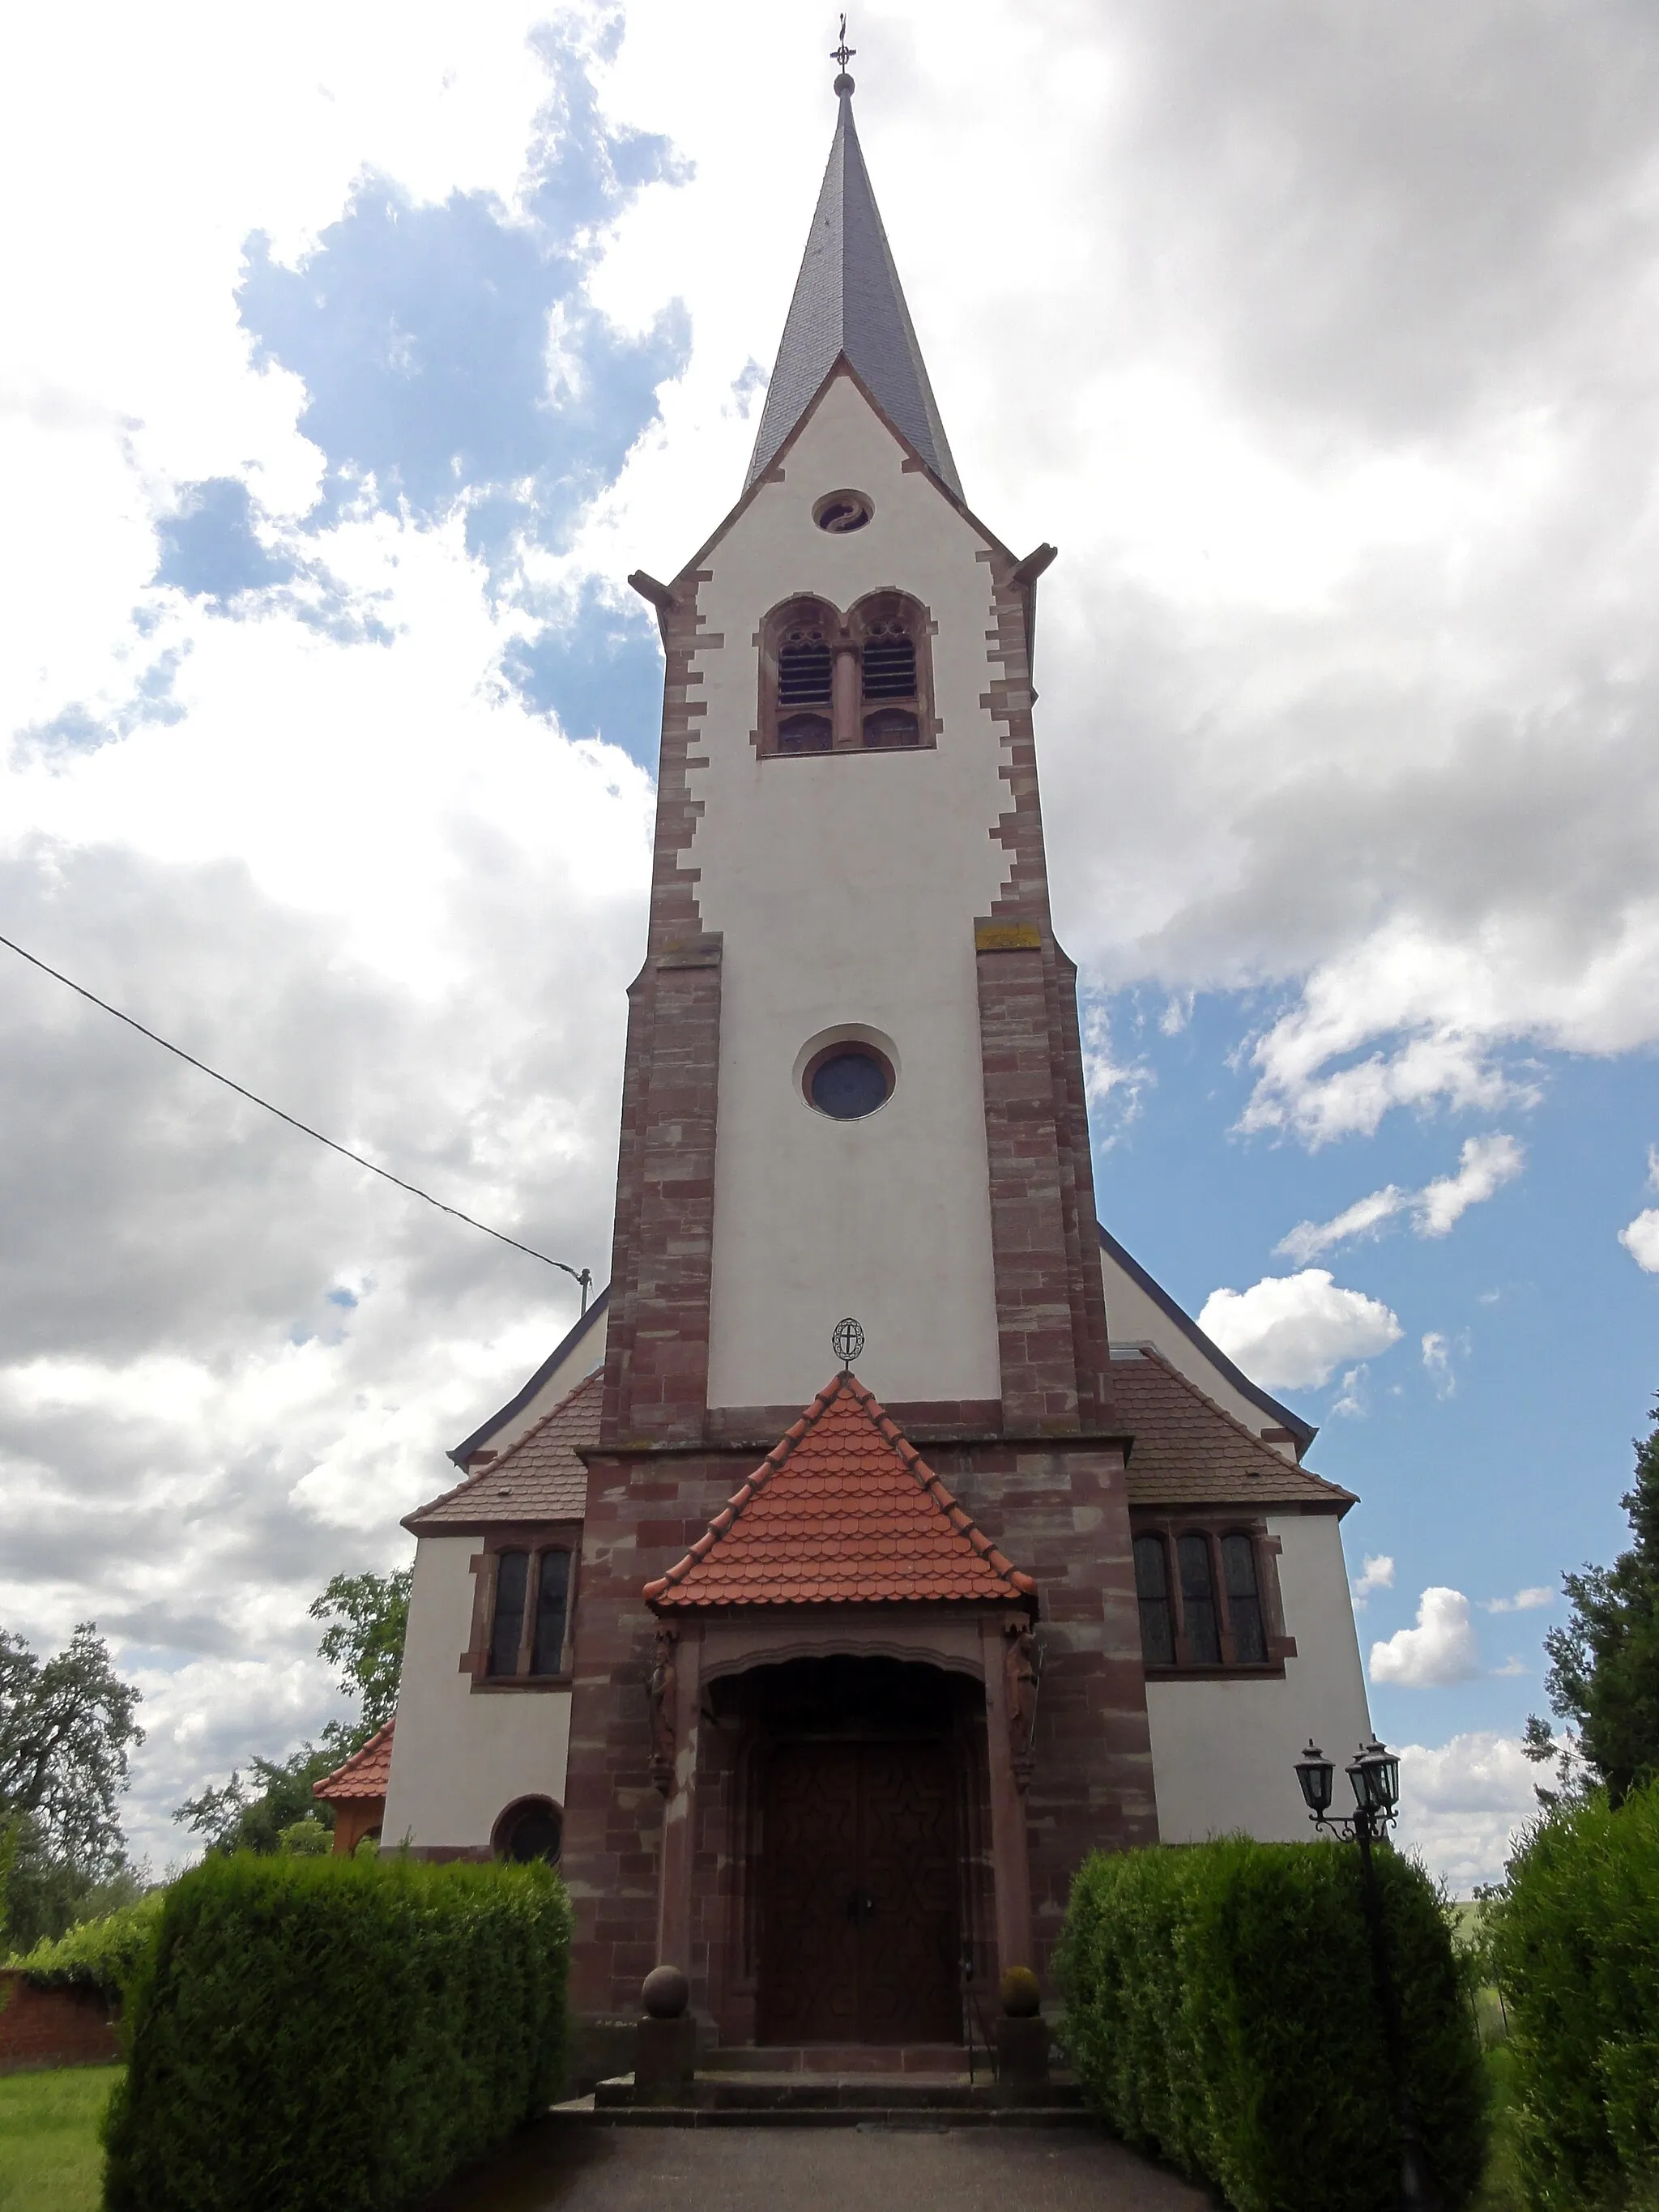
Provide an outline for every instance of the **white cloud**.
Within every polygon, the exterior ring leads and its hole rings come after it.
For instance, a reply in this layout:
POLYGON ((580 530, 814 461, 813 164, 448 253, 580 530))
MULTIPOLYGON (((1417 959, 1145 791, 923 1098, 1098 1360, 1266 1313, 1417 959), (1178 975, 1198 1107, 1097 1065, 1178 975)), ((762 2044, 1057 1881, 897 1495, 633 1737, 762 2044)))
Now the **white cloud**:
POLYGON ((1521 1174, 1524 1162, 1524 1150, 1511 1135, 1498 1133, 1482 1138, 1469 1138, 1462 1146, 1457 1174, 1437 1178, 1425 1187, 1413 1201, 1419 1234, 1429 1237, 1445 1237, 1470 1206, 1488 1200, 1498 1188, 1521 1174))
POLYGON ((1437 1395, 1443 1399, 1455 1395, 1456 1384, 1451 1364, 1452 1347, 1450 1340, 1443 1332, 1430 1331, 1424 1334, 1421 1341, 1422 1363, 1435 1386, 1437 1395))
POLYGON ((1498 1881, 1519 1832, 1539 1811, 1533 1789, 1540 1772, 1525 1759, 1519 1741, 1492 1730, 1459 1734, 1437 1748, 1410 1744, 1401 1748, 1401 1788, 1398 1838, 1405 1847, 1420 1852, 1431 1872, 1445 1879, 1455 1894, 1468 1898, 1477 1884, 1498 1881))
POLYGON ((1393 1637, 1372 1644, 1369 1670, 1372 1681, 1410 1687, 1445 1686, 1475 1678, 1482 1672, 1468 1599, 1461 1592, 1441 1585, 1424 1589, 1418 1607, 1416 1626, 1398 1631, 1393 1637))
POLYGON ((1139 1117, 1142 1090, 1156 1080, 1144 1057, 1121 1060, 1115 1050, 1109 1013, 1099 999, 1084 998, 1081 1007, 1081 1037, 1085 1087, 1091 1105, 1097 1110, 1096 1139, 1102 1150, 1110 1150, 1128 1125, 1139 1117), (1098 1126, 1098 1109, 1107 1109, 1107 1133, 1103 1134, 1098 1126))
POLYGON ((1370 1593, 1376 1590, 1393 1588, 1395 1580, 1395 1563, 1392 1556, 1385 1554, 1369 1555, 1364 1557, 1362 1575, 1352 1581, 1351 1589, 1355 1609, 1363 1609, 1370 1593))
POLYGON ((1548 1606, 1557 1594, 1552 1588, 1546 1586, 1530 1586, 1522 1589, 1509 1597, 1500 1597, 1481 1601, 1481 1609, 1492 1613, 1498 1614, 1537 1609, 1548 1606))
POLYGON ((1457 1174, 1435 1179, 1417 1192, 1391 1183, 1360 1200, 1322 1224, 1304 1220, 1291 1231, 1274 1249, 1303 1263, 1352 1238, 1373 1233, 1389 1220, 1409 1212, 1419 1236, 1443 1237, 1469 1206, 1490 1198, 1504 1184, 1521 1174, 1525 1152, 1513 1137, 1499 1133, 1463 1142, 1457 1174))
POLYGON ((1297 1224, 1275 1247, 1275 1253, 1304 1262, 1342 1243, 1371 1232, 1407 1208, 1413 1194, 1396 1185, 1390 1184, 1359 1200, 1328 1221, 1319 1224, 1307 1220, 1297 1224))
POLYGON ((1321 1387, 1344 1359, 1379 1354, 1398 1340, 1403 1332, 1396 1317, 1386 1305, 1360 1292, 1336 1286, 1328 1270, 1310 1269, 1288 1277, 1264 1279, 1241 1293, 1225 1287, 1212 1292, 1198 1318, 1200 1328, 1259 1383, 1269 1389, 1321 1387))
POLYGON ((1619 1240, 1644 1273, 1659 1273, 1659 1208, 1644 1209, 1619 1233, 1619 1240))
POLYGON ((1369 1413, 1369 1364, 1362 1362, 1343 1373, 1330 1409, 1334 1417, 1364 1419, 1369 1413))

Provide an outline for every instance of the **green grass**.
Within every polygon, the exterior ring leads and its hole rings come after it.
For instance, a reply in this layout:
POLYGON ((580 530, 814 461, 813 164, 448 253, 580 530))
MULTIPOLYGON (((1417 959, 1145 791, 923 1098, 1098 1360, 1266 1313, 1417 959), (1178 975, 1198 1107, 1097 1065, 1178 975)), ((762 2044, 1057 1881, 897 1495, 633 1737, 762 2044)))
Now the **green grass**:
POLYGON ((108 2099, 122 2069, 116 2065, 54 2069, 0 2077, 0 2212, 98 2212, 101 2203, 103 2154, 98 2131, 108 2099))
POLYGON ((1522 2190, 1511 2125, 1512 2055, 1505 2044, 1499 2042, 1488 2046, 1484 2054, 1491 2102, 1492 2136, 1486 2171, 1480 2194, 1474 2202, 1474 2212, 1526 2212, 1527 2201, 1522 2190))

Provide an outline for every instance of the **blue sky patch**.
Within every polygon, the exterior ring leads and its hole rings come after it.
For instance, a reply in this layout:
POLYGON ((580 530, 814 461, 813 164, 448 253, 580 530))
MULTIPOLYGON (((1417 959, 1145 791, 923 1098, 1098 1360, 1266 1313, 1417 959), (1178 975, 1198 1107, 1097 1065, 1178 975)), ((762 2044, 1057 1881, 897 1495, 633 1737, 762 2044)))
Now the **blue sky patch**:
POLYGON ((617 330, 586 301, 585 288, 600 231, 646 183, 681 174, 665 140, 604 125, 580 60, 544 39, 538 44, 554 79, 554 94, 538 115, 522 216, 486 191, 454 192, 441 204, 416 203, 398 183, 377 175, 361 179, 343 214, 297 269, 276 262, 263 234, 249 239, 239 304, 259 364, 279 363, 303 379, 307 394, 300 427, 324 451, 330 476, 313 528, 326 527, 367 483, 380 506, 434 521, 465 501, 470 546, 504 573, 518 533, 555 545, 584 503, 616 476, 629 448, 656 413, 655 386, 682 370, 690 347, 688 319, 678 303, 640 337, 617 330))
POLYGON ((518 641, 503 658, 502 673, 534 709, 554 713, 570 738, 599 736, 623 748, 654 775, 658 758, 664 665, 654 622, 644 609, 619 608, 605 601, 590 582, 572 619, 549 622, 534 638, 518 641))
POLYGON ((291 580, 296 571, 292 559, 268 550, 253 527, 253 504, 246 484, 238 478, 222 476, 182 485, 176 510, 157 521, 158 562, 153 582, 222 604, 246 592, 257 592, 291 580))

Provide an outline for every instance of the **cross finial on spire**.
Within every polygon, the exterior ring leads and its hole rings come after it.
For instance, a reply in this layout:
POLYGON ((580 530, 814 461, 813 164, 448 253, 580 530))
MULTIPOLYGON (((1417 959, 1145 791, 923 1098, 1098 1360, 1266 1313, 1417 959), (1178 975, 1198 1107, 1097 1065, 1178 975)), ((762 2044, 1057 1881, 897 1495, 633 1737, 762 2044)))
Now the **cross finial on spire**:
POLYGON ((837 61, 839 72, 833 88, 839 94, 851 93, 854 88, 854 82, 848 71, 848 63, 855 54, 857 50, 850 48, 847 42, 847 18, 844 11, 840 16, 840 42, 837 48, 832 51, 830 58, 837 61))

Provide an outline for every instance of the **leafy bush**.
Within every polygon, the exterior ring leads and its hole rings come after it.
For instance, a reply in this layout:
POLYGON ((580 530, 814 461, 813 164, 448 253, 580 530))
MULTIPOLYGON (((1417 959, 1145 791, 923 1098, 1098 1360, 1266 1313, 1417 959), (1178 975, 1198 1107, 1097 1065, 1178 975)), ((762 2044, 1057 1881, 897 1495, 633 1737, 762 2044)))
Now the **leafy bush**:
POLYGON ((281 1830, 278 1836, 278 1848, 282 1853, 290 1856, 313 1856, 326 1855, 332 1848, 331 1830, 313 1816, 308 1816, 281 1830))
POLYGON ((1605 2204, 1659 2203, 1659 1784, 1633 1790, 1615 1811, 1601 1793, 1564 1807, 1533 1826, 1510 1865, 1507 1892, 1492 1909, 1492 1948, 1510 2021, 1516 2133, 1521 2166, 1531 2200, 1542 2211, 1605 2204))
MULTIPOLYGON (((1399 2160, 1388 2063, 1355 1852, 1325 1844, 1261 1844, 1243 1838, 1091 1856, 1077 1876, 1058 1963, 1066 2004, 1061 2033, 1086 2094, 1115 2131, 1217 2187, 1242 2212, 1391 2212, 1398 2202, 1399 2160)), ((1383 1848, 1376 1861, 1405 2031, 1408 2086, 1447 2212, 1468 2203, 1479 2184, 1485 2148, 1484 2087, 1466 1989, 1434 1889, 1418 1867, 1383 1848)))
POLYGON ((107 2206, 118 2212, 389 2212, 413 2203, 547 2106, 559 2084, 563 2057, 570 1911, 559 1878, 545 1866, 428 1865, 402 1857, 264 1857, 212 1856, 167 1892, 156 1949, 129 1997, 131 2068, 108 2120, 107 2206))
POLYGON ((22 1970, 37 1987, 74 1986, 97 1990, 110 1998, 124 1997, 155 1943, 164 1895, 159 1890, 136 1904, 101 1917, 82 1921, 58 1940, 42 1940, 29 1951, 9 1962, 22 1970))

